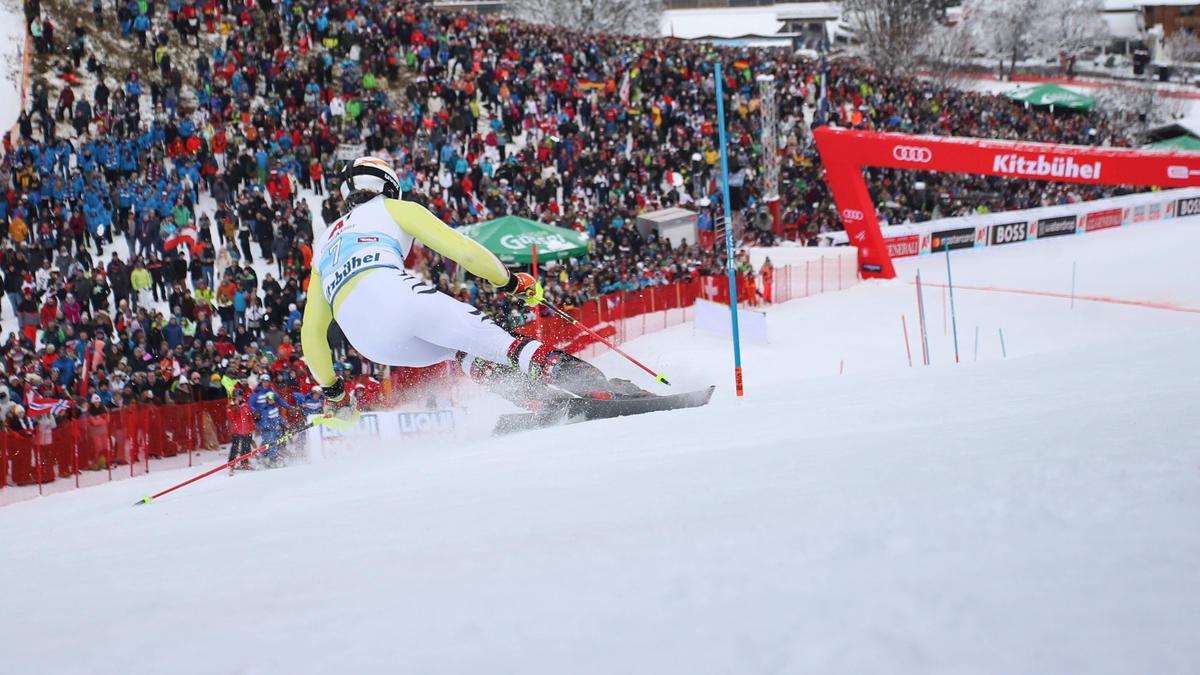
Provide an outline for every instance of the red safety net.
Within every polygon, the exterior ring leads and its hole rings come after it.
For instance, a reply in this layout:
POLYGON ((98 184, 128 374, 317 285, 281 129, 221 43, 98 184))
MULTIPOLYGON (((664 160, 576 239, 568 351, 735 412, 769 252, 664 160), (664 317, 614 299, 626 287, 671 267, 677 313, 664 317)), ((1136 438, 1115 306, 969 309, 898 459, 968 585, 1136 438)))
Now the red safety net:
POLYGON ((49 486, 53 491, 143 474, 150 470, 150 459, 179 458, 171 466, 191 466, 194 453, 203 450, 215 450, 231 440, 225 400, 216 400, 183 405, 122 408, 100 416, 78 418, 51 425, 35 421, 31 430, 0 430, 0 487, 37 485, 41 493, 49 486))

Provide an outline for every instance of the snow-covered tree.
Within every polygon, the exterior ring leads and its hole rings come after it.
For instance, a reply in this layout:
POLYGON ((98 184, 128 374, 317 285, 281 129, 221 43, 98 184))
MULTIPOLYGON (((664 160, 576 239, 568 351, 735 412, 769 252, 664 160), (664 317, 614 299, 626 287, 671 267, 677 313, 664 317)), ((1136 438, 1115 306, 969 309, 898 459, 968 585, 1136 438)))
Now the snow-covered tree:
POLYGON ((1055 58, 1064 52, 1070 57, 1089 47, 1102 45, 1107 39, 1109 32, 1102 16, 1104 0, 1008 0, 1004 3, 993 0, 967 0, 964 4, 964 22, 978 49, 995 58, 1009 61, 1009 76, 1014 72, 1016 61, 1033 57, 1055 58))
POLYGON ((923 56, 920 65, 928 73, 931 80, 940 86, 954 86, 956 78, 970 67, 973 54, 973 45, 970 34, 961 26, 938 25, 930 28, 917 48, 923 56))
POLYGON ((864 61, 883 72, 890 74, 906 71, 917 63, 922 53, 923 42, 944 15, 947 0, 846 0, 844 7, 844 18, 856 37, 854 49, 864 61))
POLYGON ((1163 50, 1169 60, 1178 63, 1184 63, 1200 61, 1200 42, 1195 33, 1185 29, 1175 31, 1163 41, 1163 50))
POLYGON ((1096 93, 1097 107, 1107 115, 1112 125, 1132 141, 1139 143, 1143 142, 1147 131, 1151 128, 1177 120, 1185 116, 1188 110, 1188 102, 1184 99, 1163 96, 1158 94, 1153 86, 1148 84, 1129 84, 1100 88, 1096 93))
POLYGON ((657 36, 660 32, 664 8, 664 0, 509 0, 505 11, 508 16, 527 22, 551 25, 569 30, 602 33, 657 36))
POLYGON ((968 0, 964 5, 964 27, 971 31, 977 46, 986 53, 1001 60, 1008 59, 1010 63, 1009 74, 1011 78, 1016 62, 1029 54, 1044 51, 1044 7, 1046 3, 1042 0, 1010 0, 1006 2, 997 2, 993 0, 968 0))
POLYGON ((1111 36, 1107 23, 1103 20, 1104 0, 1049 0, 1043 4, 1045 21, 1043 27, 1047 44, 1050 49, 1065 53, 1069 56, 1077 56, 1079 52, 1097 46, 1103 45, 1111 36))

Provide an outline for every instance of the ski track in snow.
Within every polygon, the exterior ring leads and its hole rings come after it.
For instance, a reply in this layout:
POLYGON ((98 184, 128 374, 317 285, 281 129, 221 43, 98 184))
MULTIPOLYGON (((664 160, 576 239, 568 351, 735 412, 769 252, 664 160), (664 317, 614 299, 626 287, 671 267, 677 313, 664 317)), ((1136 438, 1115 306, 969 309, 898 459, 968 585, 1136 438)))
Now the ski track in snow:
MULTIPOLYGON (((362 672, 477 673, 1145 672, 1192 673, 1200 654, 1196 633, 1200 604, 1195 565, 1200 549, 1200 432, 1194 426, 1200 315, 1131 306, 955 289, 960 365, 939 289, 925 289, 932 366, 922 368, 913 277, 944 284, 945 255, 898 261, 898 277, 769 309, 770 344, 744 343, 745 399, 733 396, 730 340, 679 326, 626 344, 625 350, 666 373, 680 391, 716 382, 718 391, 709 407, 576 425, 492 439, 486 433, 506 404, 486 397, 471 404, 469 426, 460 440, 365 444, 319 465, 207 478, 135 510, 131 502, 197 474, 200 468, 169 471, 0 508, 0 574, 6 580, 5 663, 14 672, 175 673, 362 672), (908 368, 899 315, 906 314, 916 367, 908 368), (1001 356, 998 331, 1003 328, 1009 358, 1001 356)), ((1069 292, 1072 261, 1077 265, 1077 293, 1200 307, 1196 270, 1200 218, 950 254, 956 284, 1069 292)), ((611 375, 646 381, 636 368, 610 352, 597 361, 611 375)))

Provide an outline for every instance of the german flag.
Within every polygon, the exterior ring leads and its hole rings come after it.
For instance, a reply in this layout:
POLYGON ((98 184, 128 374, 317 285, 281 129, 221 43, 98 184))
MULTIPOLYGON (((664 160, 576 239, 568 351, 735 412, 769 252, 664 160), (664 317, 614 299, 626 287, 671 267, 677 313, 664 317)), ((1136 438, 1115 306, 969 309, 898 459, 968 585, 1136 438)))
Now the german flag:
POLYGON ((599 89, 604 89, 606 85, 602 82, 585 78, 578 78, 576 85, 579 90, 599 89))
POLYGON ((739 59, 734 62, 734 68, 742 70, 750 68, 750 62, 744 59, 739 59))

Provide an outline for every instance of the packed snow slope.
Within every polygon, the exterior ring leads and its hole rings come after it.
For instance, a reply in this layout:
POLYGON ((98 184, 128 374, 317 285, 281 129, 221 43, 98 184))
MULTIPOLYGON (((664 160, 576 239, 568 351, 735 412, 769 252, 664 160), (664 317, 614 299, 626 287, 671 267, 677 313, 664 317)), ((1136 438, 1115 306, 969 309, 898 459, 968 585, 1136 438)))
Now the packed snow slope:
MULTIPOLYGON (((176 470, 0 508, 3 660, 10 672, 105 673, 1187 673, 1199 662, 1200 440, 1196 419, 1200 313, 1070 299, 955 288, 961 363, 954 364, 952 328, 942 315, 941 288, 925 289, 932 366, 921 366, 914 267, 929 284, 945 280, 944 255, 900 263, 900 278, 771 308, 769 344, 744 344, 746 397, 733 397, 730 340, 682 326, 629 343, 626 350, 667 373, 679 389, 720 385, 709 407, 571 426, 493 439, 485 431, 504 405, 482 398, 471 407, 472 427, 460 441, 364 446, 320 464, 205 479, 146 506, 130 503, 200 472, 176 470), (900 315, 906 315, 916 366, 908 367, 900 315)), ((955 284, 1069 293, 1074 262, 1078 294, 1200 308, 1196 268, 1200 221, 1174 221, 1049 241, 951 253, 955 284)), ((615 354, 598 360, 607 371, 637 377, 615 354)))

